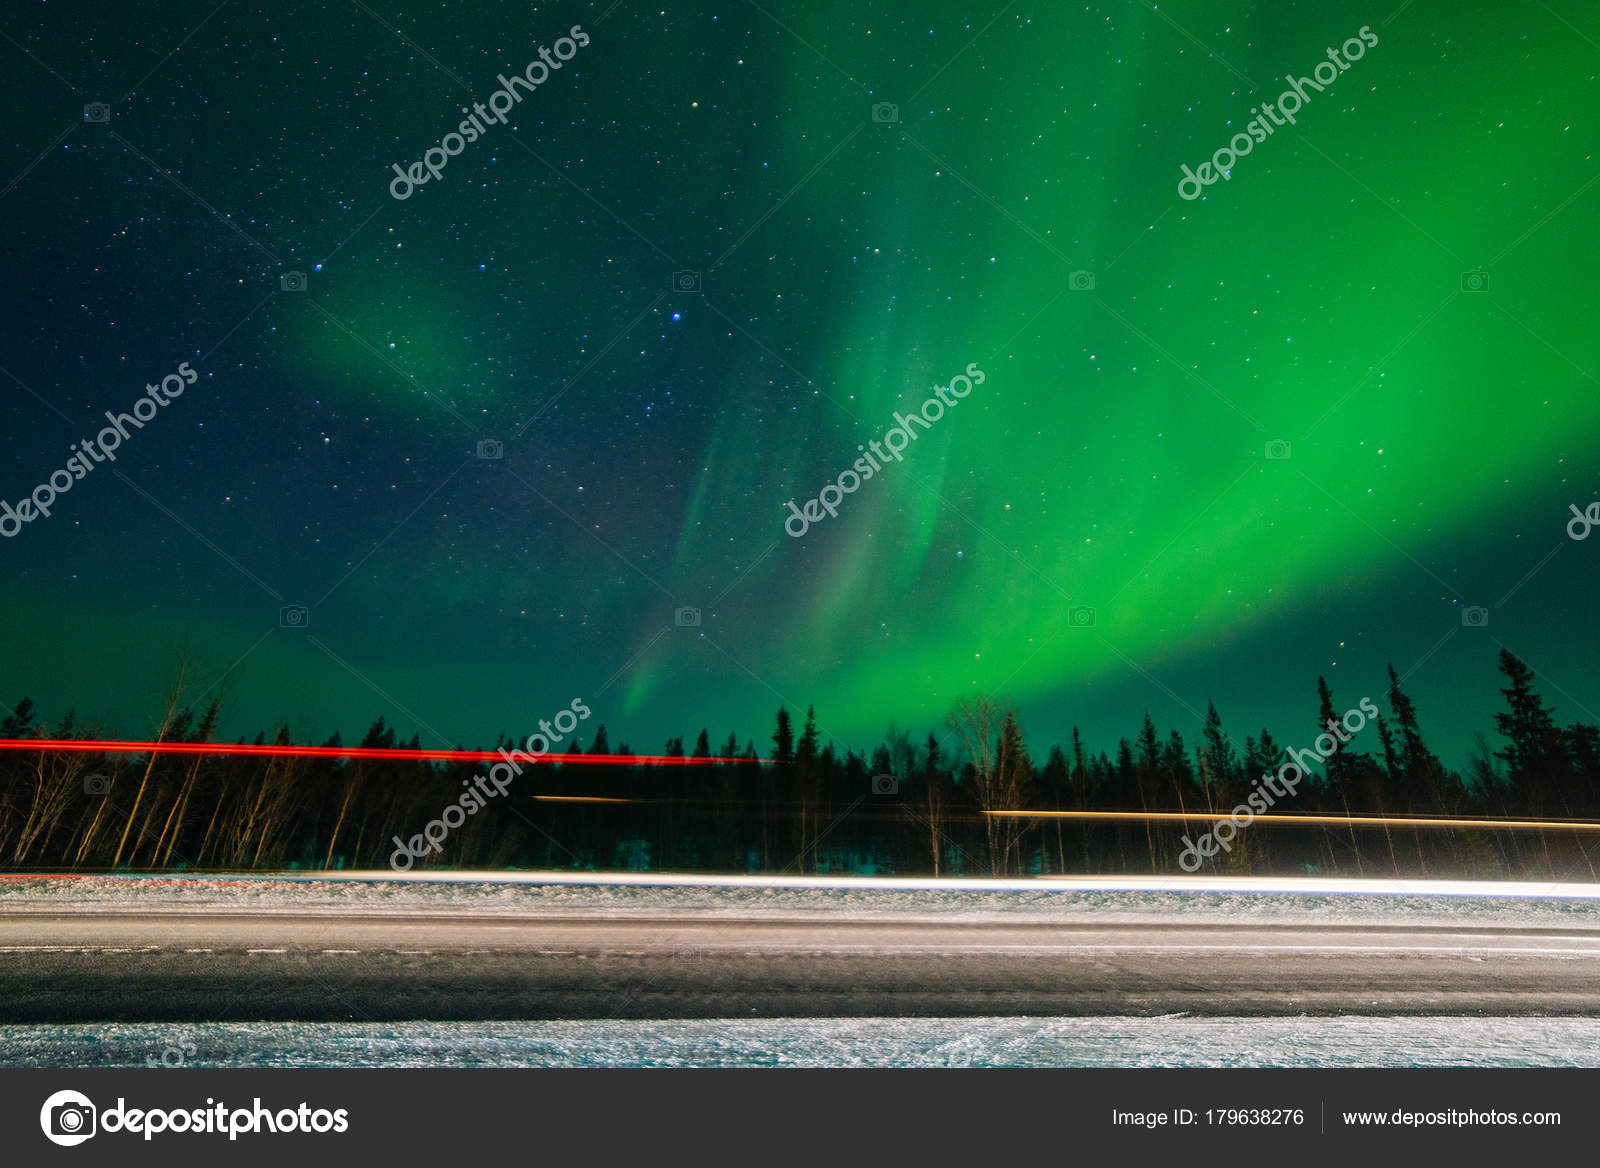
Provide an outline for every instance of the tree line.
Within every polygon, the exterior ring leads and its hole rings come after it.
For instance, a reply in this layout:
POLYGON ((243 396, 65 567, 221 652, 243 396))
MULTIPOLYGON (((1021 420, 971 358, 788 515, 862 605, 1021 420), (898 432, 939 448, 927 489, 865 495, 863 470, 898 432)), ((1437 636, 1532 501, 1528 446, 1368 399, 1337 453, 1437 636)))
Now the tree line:
MULTIPOLYGON (((1245 801, 1256 779, 1285 765, 1286 749, 1265 729, 1235 741, 1212 704, 1192 743, 1149 717, 1111 751, 1090 751, 1077 728, 1039 761, 1030 751, 1015 708, 995 698, 963 699, 924 740, 893 727, 871 752, 842 749, 822 738, 813 709, 800 718, 780 708, 764 751, 732 734, 715 750, 705 728, 687 750, 681 737, 665 744, 666 756, 728 760, 701 765, 537 764, 457 830, 421 867, 951 875, 1173 873, 1185 840, 1245 801), (996 811, 1178 813, 1193 821, 989 814, 996 811)), ((359 758, 149 753, 135 756, 40 749, 0 752, 0 864, 15 870, 221 870, 386 868, 398 844, 420 832, 488 764, 359 758)), ((1575 819, 1600 817, 1600 730, 1591 724, 1558 725, 1523 661, 1502 649, 1499 664, 1505 709, 1494 717, 1494 739, 1479 733, 1464 770, 1445 766, 1424 737, 1418 711, 1392 668, 1376 727, 1338 745, 1274 811, 1325 816, 1575 819)), ((1208 866, 1219 873, 1460 875, 1595 879, 1587 845, 1600 846, 1600 834, 1549 826, 1524 830, 1339 823, 1252 826, 1208 866)), ((215 743, 221 702, 186 708, 179 686, 170 699, 157 742, 215 743)), ((71 712, 49 725, 24 698, 0 724, 0 739, 97 739, 71 712)), ((357 744, 363 748, 421 748, 379 717, 357 744)), ((1306 742, 1338 720, 1333 693, 1318 677, 1315 719, 1307 718, 1306 742)), ((633 754, 601 725, 581 755, 633 754)), ((282 726, 255 736, 255 744, 291 744, 282 726)), ((490 749, 512 748, 523 739, 504 734, 490 749)), ((344 748, 338 733, 323 746, 344 748)))

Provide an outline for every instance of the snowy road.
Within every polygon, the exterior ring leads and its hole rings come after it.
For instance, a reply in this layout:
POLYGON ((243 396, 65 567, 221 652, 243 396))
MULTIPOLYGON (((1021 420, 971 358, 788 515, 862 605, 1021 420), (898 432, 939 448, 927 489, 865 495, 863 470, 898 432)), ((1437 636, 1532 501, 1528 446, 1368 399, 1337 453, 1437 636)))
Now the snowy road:
POLYGON ((1111 889, 1016 881, 1004 886, 738 885, 698 882, 691 887, 619 886, 602 877, 510 883, 484 875, 452 884, 297 879, 0 883, 0 1023, 642 1019, 1077 1016, 1381 1014, 1600 1015, 1600 912, 1592 895, 1494 897, 1479 889, 1446 895, 1401 885, 1383 894, 1285 891, 1111 889))

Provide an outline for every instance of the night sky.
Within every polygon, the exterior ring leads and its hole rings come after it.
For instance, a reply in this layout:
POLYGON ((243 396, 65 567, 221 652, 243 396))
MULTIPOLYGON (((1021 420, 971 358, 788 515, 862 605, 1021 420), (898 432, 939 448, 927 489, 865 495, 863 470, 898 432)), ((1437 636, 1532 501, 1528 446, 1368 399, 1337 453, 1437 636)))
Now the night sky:
POLYGON ((1436 750, 1459 763, 1500 702, 1494 658, 1502 644, 1527 659, 1561 720, 1600 720, 1594 578, 1600 540, 1571 540, 1566 522, 1600 496, 1597 251, 1600 15, 1581 3, 1013 3, 510 3, 11 4, 0 18, 1 395, 0 495, 13 506, 183 361, 199 379, 0 548, 0 694, 140 737, 157 729, 165 685, 188 648, 192 698, 224 694, 229 737, 286 722, 297 741, 354 740, 378 714, 430 747, 490 742, 581 697, 618 740, 644 751, 704 726, 767 746, 774 709, 808 705, 840 746, 871 747, 893 722, 921 737, 966 693, 1014 698, 1036 753, 1080 724, 1091 747, 1111 750, 1146 712, 1192 740, 1212 699, 1237 743, 1266 724, 1284 744, 1311 740, 1319 672, 1344 710, 1402 671, 1436 750), (784 518, 970 363, 987 379, 799 540, 784 518), (1379 42, 1193 202, 1176 184, 1363 25, 1379 42), (590 42, 402 202, 388 183, 576 24, 590 42))

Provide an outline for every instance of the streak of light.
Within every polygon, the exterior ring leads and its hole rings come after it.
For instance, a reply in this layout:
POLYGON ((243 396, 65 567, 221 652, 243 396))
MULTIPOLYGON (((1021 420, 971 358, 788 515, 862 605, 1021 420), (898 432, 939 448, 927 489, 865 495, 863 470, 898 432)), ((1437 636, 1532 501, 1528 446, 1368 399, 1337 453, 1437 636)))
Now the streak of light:
POLYGON ((1336 825, 1341 826, 1389 826, 1405 828, 1472 828, 1506 830, 1547 830, 1600 831, 1600 822, 1524 818, 1504 819, 1456 817, 1292 814, 1259 813, 1241 824, 1227 813, 1048 810, 987 810, 983 814, 996 817, 1021 818, 1053 818, 1169 822, 1213 822, 1234 821, 1239 827, 1255 823, 1336 825))
MULTIPOLYGON (((26 751, 49 751, 86 753, 177 754, 206 754, 281 757, 315 757, 396 760, 463 761, 505 761, 509 755, 519 755, 518 761, 527 761, 527 751, 480 751, 244 744, 36 739, 0 739, 0 749, 26 751)), ((715 757, 705 758, 658 755, 644 755, 548 753, 534 756, 534 761, 581 765, 672 765, 691 766, 752 761, 743 759, 715 757)))
POLYGON ((549 795, 533 795, 532 798, 537 801, 580 803, 630 803, 636 801, 628 798, 592 796, 549 795))
POLYGON ((552 886, 721 888, 810 890, 1057 893, 1066 896, 1084 892, 1213 893, 1546 899, 1600 900, 1600 883, 1350 877, 1165 875, 1054 875, 1038 877, 984 877, 778 876, 653 872, 619 873, 527 870, 432 870, 400 874, 388 869, 358 870, 270 872, 255 876, 241 873, 193 874, 184 879, 133 873, 0 873, 0 887, 8 880, 96 880, 143 884, 195 884, 312 885, 331 882, 361 884, 413 883, 552 886))

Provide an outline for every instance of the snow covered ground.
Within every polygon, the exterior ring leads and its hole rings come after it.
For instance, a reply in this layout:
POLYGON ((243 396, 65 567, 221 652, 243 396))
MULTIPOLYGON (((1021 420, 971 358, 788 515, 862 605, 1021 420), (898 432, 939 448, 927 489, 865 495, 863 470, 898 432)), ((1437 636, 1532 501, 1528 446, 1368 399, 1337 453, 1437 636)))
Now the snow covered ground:
MULTIPOLYGON (((1600 1066, 1600 1019, 1533 1017, 1168 1018, 764 1019, 664 1021, 115 1024, 0 1026, 0 1067, 172 1066, 207 1067, 416 1066, 796 1066, 1016 1067, 1037 1066, 1600 1066)), ((1595 886, 1418 885, 1394 882, 1151 880, 911 881, 606 876, 568 873, 441 873, 426 879, 395 879, 384 874, 0 878, 0 915, 149 911, 396 915, 421 912, 547 916, 868 918, 890 916, 965 920, 1131 922, 1158 920, 1352 924, 1441 924, 1455 927, 1600 929, 1600 889, 1595 886)))
POLYGON ((138 1024, 0 1027, 0 1067, 608 1067, 1141 1067, 1600 1066, 1600 1020, 1561 1018, 1160 1018, 1052 1018, 535 1022, 360 1024, 138 1024))
POLYGON ((482 914, 660 916, 676 914, 723 916, 879 917, 883 916, 1024 921, 1078 919, 1108 923, 1161 919, 1373 924, 1436 924, 1535 927, 1600 927, 1600 885, 1433 881, 1189 878, 1170 880, 1136 877, 988 881, 614 875, 579 873, 478 872, 399 877, 384 873, 247 876, 110 876, 19 878, 0 875, 0 913, 159 909, 163 912, 359 912, 373 914, 431 911, 482 914))

